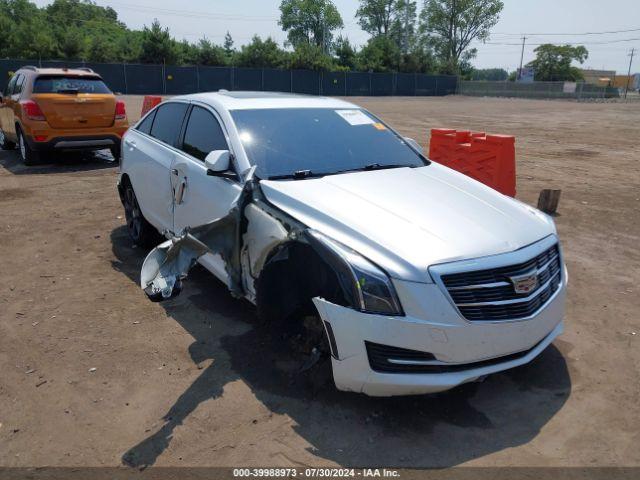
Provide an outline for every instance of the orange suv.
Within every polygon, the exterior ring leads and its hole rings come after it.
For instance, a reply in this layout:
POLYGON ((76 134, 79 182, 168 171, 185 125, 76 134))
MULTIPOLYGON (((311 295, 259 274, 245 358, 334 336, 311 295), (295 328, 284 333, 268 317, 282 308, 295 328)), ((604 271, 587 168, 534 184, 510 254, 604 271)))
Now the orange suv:
POLYGON ((88 68, 38 68, 31 66, 23 66, 13 75, 0 99, 0 148, 11 149, 18 145, 22 160, 27 165, 38 163, 40 152, 76 149, 89 150, 110 149, 115 159, 119 160, 121 139, 128 127, 125 104, 110 91, 100 76, 88 68))

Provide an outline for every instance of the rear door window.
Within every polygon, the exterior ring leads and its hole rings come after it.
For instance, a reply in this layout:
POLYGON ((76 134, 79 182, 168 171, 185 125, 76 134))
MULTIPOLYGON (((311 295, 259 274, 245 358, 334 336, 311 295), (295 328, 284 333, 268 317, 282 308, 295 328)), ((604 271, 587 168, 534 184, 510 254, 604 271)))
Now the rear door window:
POLYGON ((195 106, 192 110, 187 125, 183 142, 182 150, 203 162, 208 153, 215 150, 228 150, 228 147, 225 136, 219 123, 213 114, 201 107, 195 106))
POLYGON ((14 87, 12 95, 13 94, 20 94, 22 91, 25 79, 25 77, 23 74, 19 74, 14 87))
POLYGON ((136 128, 137 130, 147 134, 150 134, 151 129, 156 112, 156 110, 155 110, 149 114, 136 128))
POLYGON ((155 138, 169 145, 174 145, 176 141, 180 129, 188 106, 186 103, 168 103, 158 107, 155 116, 150 134, 155 138))
POLYGON ((19 76, 22 76, 19 74, 12 76, 5 90, 5 96, 10 96, 13 94, 13 90, 17 80, 19 76))
POLYGON ((33 93, 72 93, 95 94, 107 94, 111 92, 104 82, 99 78, 71 76, 55 75, 41 76, 34 81, 33 93))

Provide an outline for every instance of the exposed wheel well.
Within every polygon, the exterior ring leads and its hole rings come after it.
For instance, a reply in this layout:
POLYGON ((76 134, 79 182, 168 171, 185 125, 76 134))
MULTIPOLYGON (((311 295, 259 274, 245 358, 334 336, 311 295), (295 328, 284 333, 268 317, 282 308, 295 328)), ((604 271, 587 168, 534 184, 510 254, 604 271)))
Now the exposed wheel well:
POLYGON ((296 241, 292 241, 277 248, 269 257, 256 283, 256 302, 258 314, 263 320, 274 323, 286 322, 294 329, 301 326, 299 320, 307 316, 316 314, 312 299, 318 296, 338 305, 347 305, 347 301, 335 272, 309 244, 296 241))

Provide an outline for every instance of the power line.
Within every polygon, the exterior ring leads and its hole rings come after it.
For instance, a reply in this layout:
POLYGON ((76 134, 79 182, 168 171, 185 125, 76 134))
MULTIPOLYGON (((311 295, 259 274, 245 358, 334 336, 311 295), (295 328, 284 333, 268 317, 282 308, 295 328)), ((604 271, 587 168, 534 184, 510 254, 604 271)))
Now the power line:
MULTIPOLYGON (((631 29, 610 31, 593 32, 573 33, 566 32, 560 33, 526 33, 526 35, 535 36, 577 36, 598 35, 611 34, 624 33, 635 32, 640 31, 640 28, 631 29)), ((524 34, 522 33, 515 33, 495 32, 490 33, 493 34, 506 35, 510 35, 519 36, 524 34)))
MULTIPOLYGON (((640 36, 635 38, 621 39, 604 41, 598 42, 561 42, 562 45, 600 45, 616 43, 635 41, 640 41, 640 36)), ((484 44, 491 45, 512 45, 520 46, 521 43, 494 42, 493 42, 483 42, 484 44)), ((544 43, 529 43, 528 46, 537 46, 549 44, 550 42, 544 43)))

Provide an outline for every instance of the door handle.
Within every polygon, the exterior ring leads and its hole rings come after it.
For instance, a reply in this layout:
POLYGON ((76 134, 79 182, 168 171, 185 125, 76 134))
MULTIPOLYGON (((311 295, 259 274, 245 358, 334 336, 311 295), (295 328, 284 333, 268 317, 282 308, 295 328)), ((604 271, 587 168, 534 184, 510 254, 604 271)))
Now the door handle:
POLYGON ((125 144, 131 148, 133 149, 136 148, 136 144, 135 141, 127 139, 126 141, 125 139, 125 144))
POLYGON ((187 186, 187 180, 185 176, 180 184, 177 190, 175 200, 178 205, 182 204, 184 200, 184 197, 187 186))
POLYGON ((171 170, 171 174, 178 177, 179 173, 178 169, 174 168, 172 169, 171 170))

